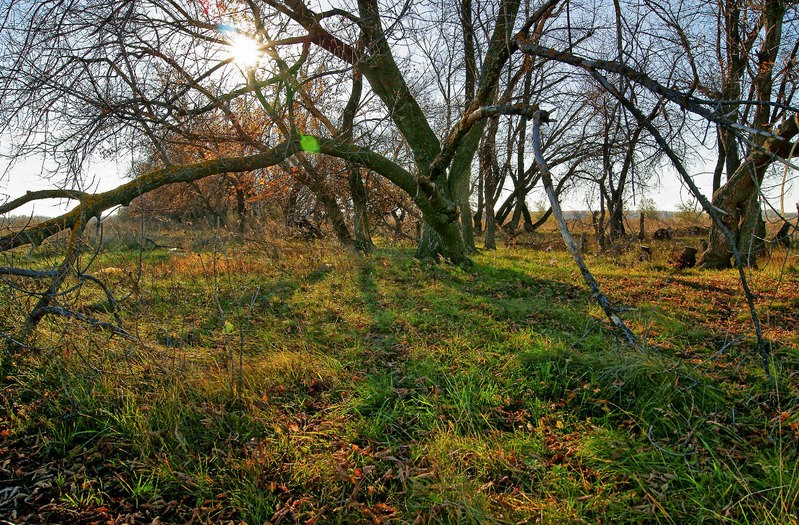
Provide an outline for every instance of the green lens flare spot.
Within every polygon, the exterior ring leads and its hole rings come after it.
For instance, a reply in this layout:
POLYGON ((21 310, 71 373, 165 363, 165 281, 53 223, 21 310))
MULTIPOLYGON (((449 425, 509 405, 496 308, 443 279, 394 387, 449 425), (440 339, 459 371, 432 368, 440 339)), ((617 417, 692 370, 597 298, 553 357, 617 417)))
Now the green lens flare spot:
POLYGON ((303 151, 311 153, 317 153, 321 150, 317 139, 313 136, 301 135, 300 142, 300 146, 303 151))

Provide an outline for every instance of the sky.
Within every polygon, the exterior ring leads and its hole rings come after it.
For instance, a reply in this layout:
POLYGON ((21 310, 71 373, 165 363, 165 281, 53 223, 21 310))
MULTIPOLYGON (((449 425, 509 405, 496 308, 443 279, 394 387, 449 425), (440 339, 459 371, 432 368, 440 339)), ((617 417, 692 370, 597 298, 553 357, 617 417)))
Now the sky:
MULTIPOLYGON (((23 195, 26 191, 52 188, 54 187, 42 178, 43 164, 42 160, 32 159, 16 163, 10 171, 6 171, 7 164, 0 156, 0 203, 23 195)), ((643 196, 652 199, 658 209, 665 211, 677 210, 680 206, 693 200, 689 191, 679 179, 674 170, 669 167, 663 167, 658 175, 661 185, 649 189, 643 196)), ((80 188, 86 191, 105 191, 113 188, 122 183, 130 163, 129 159, 98 161, 87 167, 86 187, 80 188)), ((74 202, 59 200, 47 200, 29 204, 14 211, 14 215, 28 215, 55 216, 74 206, 74 202)), ((710 197, 713 161, 694 166, 695 180, 706 196, 710 197)), ((793 169, 788 175, 792 183, 788 185, 785 201, 786 212, 794 212, 799 198, 799 172, 793 169)), ((564 209, 575 210, 583 210, 589 207, 585 197, 585 190, 579 189, 566 196, 563 203, 564 209)), ((771 179, 764 189, 772 204, 779 209, 779 183, 771 179)), ((533 195, 528 203, 535 208, 542 197, 533 195)), ((252 60, 253 50, 246 46, 237 53, 244 53, 252 60)), ((634 210, 638 205, 630 202, 627 209, 634 210)), ((2 137, 0 137, 0 152, 4 150, 2 137)), ((781 169, 776 179, 781 179, 781 169)), ((237 47, 233 45, 235 55, 237 47)))
MULTIPOLYGON (((22 196, 28 191, 58 188, 57 184, 42 178, 48 166, 42 159, 28 159, 17 162, 12 166, 11 170, 7 172, 8 162, 0 157, 0 203, 22 196)), ((88 166, 87 173, 82 189, 93 193, 111 190, 125 181, 125 177, 130 162, 112 160, 95 162, 88 166)), ((46 199, 27 204, 8 214, 15 215, 54 217, 76 206, 77 202, 64 199, 46 199)))
MULTIPOLYGON (((43 164, 41 160, 31 159, 16 164, 0 181, 0 203, 21 196, 27 191, 53 188, 54 186, 41 178, 43 164)), ((691 202, 690 191, 683 185, 672 168, 664 168, 660 175, 661 183, 660 187, 650 189, 644 196, 653 199, 657 208, 662 211, 676 211, 682 204, 691 202)), ((124 160, 95 162, 88 167, 85 190, 95 192, 109 190, 124 182, 130 160, 124 160)), ((51 199, 28 204, 16 210, 13 215, 35 215, 51 217, 56 216, 75 206, 74 201, 51 199)), ((786 212, 791 213, 796 211, 796 204, 799 200, 799 172, 790 169, 788 175, 789 182, 785 200, 786 212)), ((779 190, 783 171, 781 166, 778 174, 769 178, 764 189, 769 197, 769 202, 779 210, 779 190)), ((697 167, 696 182, 705 195, 710 198, 712 162, 708 165, 697 167)), ((583 190, 578 190, 565 198, 563 204, 565 210, 584 210, 588 208, 583 190)), ((543 197, 532 195, 527 203, 534 208, 543 197)), ((0 174, 6 170, 7 163, 0 158, 0 174)), ((631 203, 628 208, 633 211, 638 206, 631 203)))

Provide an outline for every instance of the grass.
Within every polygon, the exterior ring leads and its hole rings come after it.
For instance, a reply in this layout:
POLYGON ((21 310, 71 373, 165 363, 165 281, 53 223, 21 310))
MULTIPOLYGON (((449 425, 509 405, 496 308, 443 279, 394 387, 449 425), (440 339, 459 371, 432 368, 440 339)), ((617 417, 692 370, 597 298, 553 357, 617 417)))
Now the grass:
MULTIPOLYGON (((59 318, 46 318, 35 336, 39 352, 7 356, 0 398, 0 509, 18 524, 73 520, 106 521, 136 514, 141 522, 267 523, 797 523, 799 444, 799 327, 792 308, 798 295, 796 272, 777 273, 769 266, 754 275, 767 338, 772 342, 775 382, 768 382, 751 350, 750 330, 734 273, 675 272, 655 264, 597 258, 588 262, 615 303, 633 308, 623 316, 646 343, 636 350, 621 345, 579 281, 579 275, 565 253, 508 249, 477 254, 470 269, 418 262, 406 248, 385 249, 366 259, 317 244, 257 245, 220 243, 201 253, 155 249, 143 254, 141 278, 133 282, 140 254, 120 248, 100 255, 95 267, 119 267, 126 271, 108 282, 125 298, 119 312, 124 326, 146 343, 136 344, 59 318)), ((101 291, 87 287, 69 297, 73 308, 107 319, 101 291)), ((5 309, 1 323, 14 327, 16 309, 5 309)))

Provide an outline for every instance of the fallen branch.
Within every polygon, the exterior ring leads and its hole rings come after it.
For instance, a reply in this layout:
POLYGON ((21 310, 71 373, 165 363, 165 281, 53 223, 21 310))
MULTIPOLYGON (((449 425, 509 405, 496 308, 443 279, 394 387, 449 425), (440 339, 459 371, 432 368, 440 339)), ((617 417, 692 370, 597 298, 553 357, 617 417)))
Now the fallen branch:
POLYGON ((119 324, 121 322, 118 313, 118 306, 119 302, 102 280, 92 275, 84 273, 79 273, 80 278, 94 282, 97 286, 101 288, 107 298, 111 312, 119 324))
MULTIPOLYGON (((299 140, 288 140, 269 150, 253 155, 238 157, 222 158, 186 165, 173 165, 151 171, 110 191, 96 194, 81 194, 80 203, 76 208, 57 217, 43 222, 20 232, 0 237, 0 251, 5 251, 24 245, 39 245, 46 239, 62 231, 72 229, 81 220, 99 216, 105 211, 119 205, 127 206, 135 198, 165 185, 180 182, 190 182, 221 173, 252 171, 272 166, 299 151, 299 140)), ((45 190, 62 196, 72 193, 65 190, 45 190)), ((9 208, 11 204, 30 197, 24 196, 3 206, 9 208)), ((42 194, 42 192, 33 192, 30 194, 42 194)))
POLYGON ((29 336, 34 330, 50 305, 57 295, 61 286, 71 271, 78 256, 80 245, 80 240, 87 221, 84 215, 80 215, 77 220, 71 227, 71 232, 69 244, 66 255, 59 266, 54 272, 55 273, 48 288, 44 293, 40 295, 37 304, 34 308, 28 315, 24 323, 21 333, 20 340, 26 343, 29 336))
POLYGON ((762 360, 762 364, 767 377, 771 378, 769 366, 769 353, 764 339, 760 322, 755 306, 754 297, 749 287, 742 256, 737 248, 733 234, 725 225, 717 209, 701 192, 683 165, 680 159, 650 120, 628 99, 617 90, 604 75, 596 71, 591 71, 592 76, 628 110, 649 132, 669 158, 683 180, 726 238, 731 248, 747 303, 757 339, 757 350, 762 360))
POLYGON ((58 270, 34 270, 11 267, 0 267, 0 275, 8 275, 20 277, 25 277, 37 279, 44 278, 52 278, 58 275, 58 270))
POLYGON ((50 314, 76 319, 89 324, 95 327, 109 331, 126 339, 133 341, 138 341, 137 338, 125 330, 111 323, 105 322, 84 314, 56 306, 47 306, 38 310, 38 315, 42 316, 50 314))
POLYGON ((30 202, 37 200, 60 198, 61 199, 79 200, 80 201, 89 196, 90 194, 81 191, 60 189, 47 189, 49 190, 29 191, 24 195, 18 198, 8 202, 0 206, 0 214, 8 213, 30 202))
POLYGON ((541 122, 548 122, 547 112, 539 110, 533 114, 533 147, 535 159, 539 169, 544 187, 550 202, 552 211, 558 224, 563 240, 580 270, 586 285, 591 289, 594 297, 611 322, 624 337, 631 346, 637 346, 636 337, 617 314, 616 310, 607 298, 600 290, 597 282, 589 270, 582 257, 579 248, 570 234, 553 185, 552 178, 545 160, 541 144, 540 129, 541 122))

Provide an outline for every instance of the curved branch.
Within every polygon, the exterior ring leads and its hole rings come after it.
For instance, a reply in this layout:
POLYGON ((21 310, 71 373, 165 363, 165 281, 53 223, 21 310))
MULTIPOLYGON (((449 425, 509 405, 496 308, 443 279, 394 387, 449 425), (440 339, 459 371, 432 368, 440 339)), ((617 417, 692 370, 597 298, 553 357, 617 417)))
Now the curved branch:
POLYGON ((708 120, 727 128, 734 129, 755 135, 771 138, 780 138, 777 134, 767 131, 755 129, 735 122, 727 118, 721 113, 707 109, 705 105, 711 104, 718 105, 718 102, 711 102, 687 95, 663 85, 644 73, 619 62, 603 60, 591 60, 569 53, 546 47, 527 40, 522 36, 517 36, 516 41, 517 46, 522 52, 576 66, 591 72, 602 71, 619 74, 657 94, 675 103, 684 109, 701 116, 708 120))
POLYGON ((502 115, 521 115, 529 120, 538 109, 537 105, 516 104, 496 105, 483 106, 465 114, 454 126, 445 140, 442 150, 436 157, 431 165, 430 172, 433 179, 447 167, 454 157, 462 140, 469 132, 476 123, 490 117, 502 115))
POLYGON ((547 122, 549 116, 543 111, 538 111, 534 114, 533 123, 533 135, 532 140, 535 159, 541 174, 542 181, 565 244, 571 253, 574 260, 578 266, 586 284, 591 290, 595 299, 613 324, 631 346, 635 347, 637 343, 635 335, 625 324, 607 298, 601 291, 598 284, 585 263, 578 247, 571 235, 561 209, 548 167, 545 161, 541 145, 540 128, 542 122, 547 122))
POLYGON ((138 341, 137 338, 125 330, 117 326, 112 324, 81 313, 57 306, 47 306, 39 310, 40 316, 49 315, 58 315, 63 317, 76 319, 91 325, 95 327, 107 330, 126 339, 133 341, 138 341))
POLYGON ((180 182, 192 182, 213 175, 229 172, 246 172, 273 166, 300 151, 299 140, 295 138, 283 142, 277 146, 258 154, 247 156, 217 159, 186 165, 174 165, 152 171, 114 189, 103 193, 85 195, 78 206, 72 210, 57 217, 20 232, 0 237, 0 252, 27 245, 37 245, 50 237, 73 227, 83 217, 94 217, 109 209, 119 205, 126 206, 137 197, 165 185, 180 182))
POLYGON ((56 189, 46 189, 48 190, 29 191, 24 195, 18 198, 8 202, 0 206, 0 214, 8 213, 32 201, 55 198, 77 200, 81 201, 91 194, 76 190, 56 189))
POLYGON ((770 377, 769 362, 769 353, 764 339, 760 322, 755 306, 754 297, 749 286, 745 271, 745 267, 740 253, 737 248, 732 232, 727 228, 717 210, 699 189, 683 165, 681 160, 652 122, 629 99, 624 96, 599 72, 593 71, 591 75, 633 115, 642 127, 646 128, 669 158, 682 179, 686 184, 716 225, 720 228, 731 248, 747 303, 751 319, 756 333, 758 349, 766 375, 770 377))
POLYGON ((333 139, 325 139, 319 138, 319 153, 326 154, 362 165, 378 173, 399 187, 411 196, 418 194, 419 188, 416 177, 410 172, 398 164, 383 156, 369 149, 350 143, 343 142, 333 139))
POLYGON ((320 152, 360 164, 380 174, 406 192, 421 211, 426 220, 435 228, 448 228, 453 226, 457 219, 459 213, 457 208, 445 195, 440 187, 429 176, 423 175, 415 176, 410 172, 394 162, 381 155, 360 146, 331 139, 318 139, 320 152))

